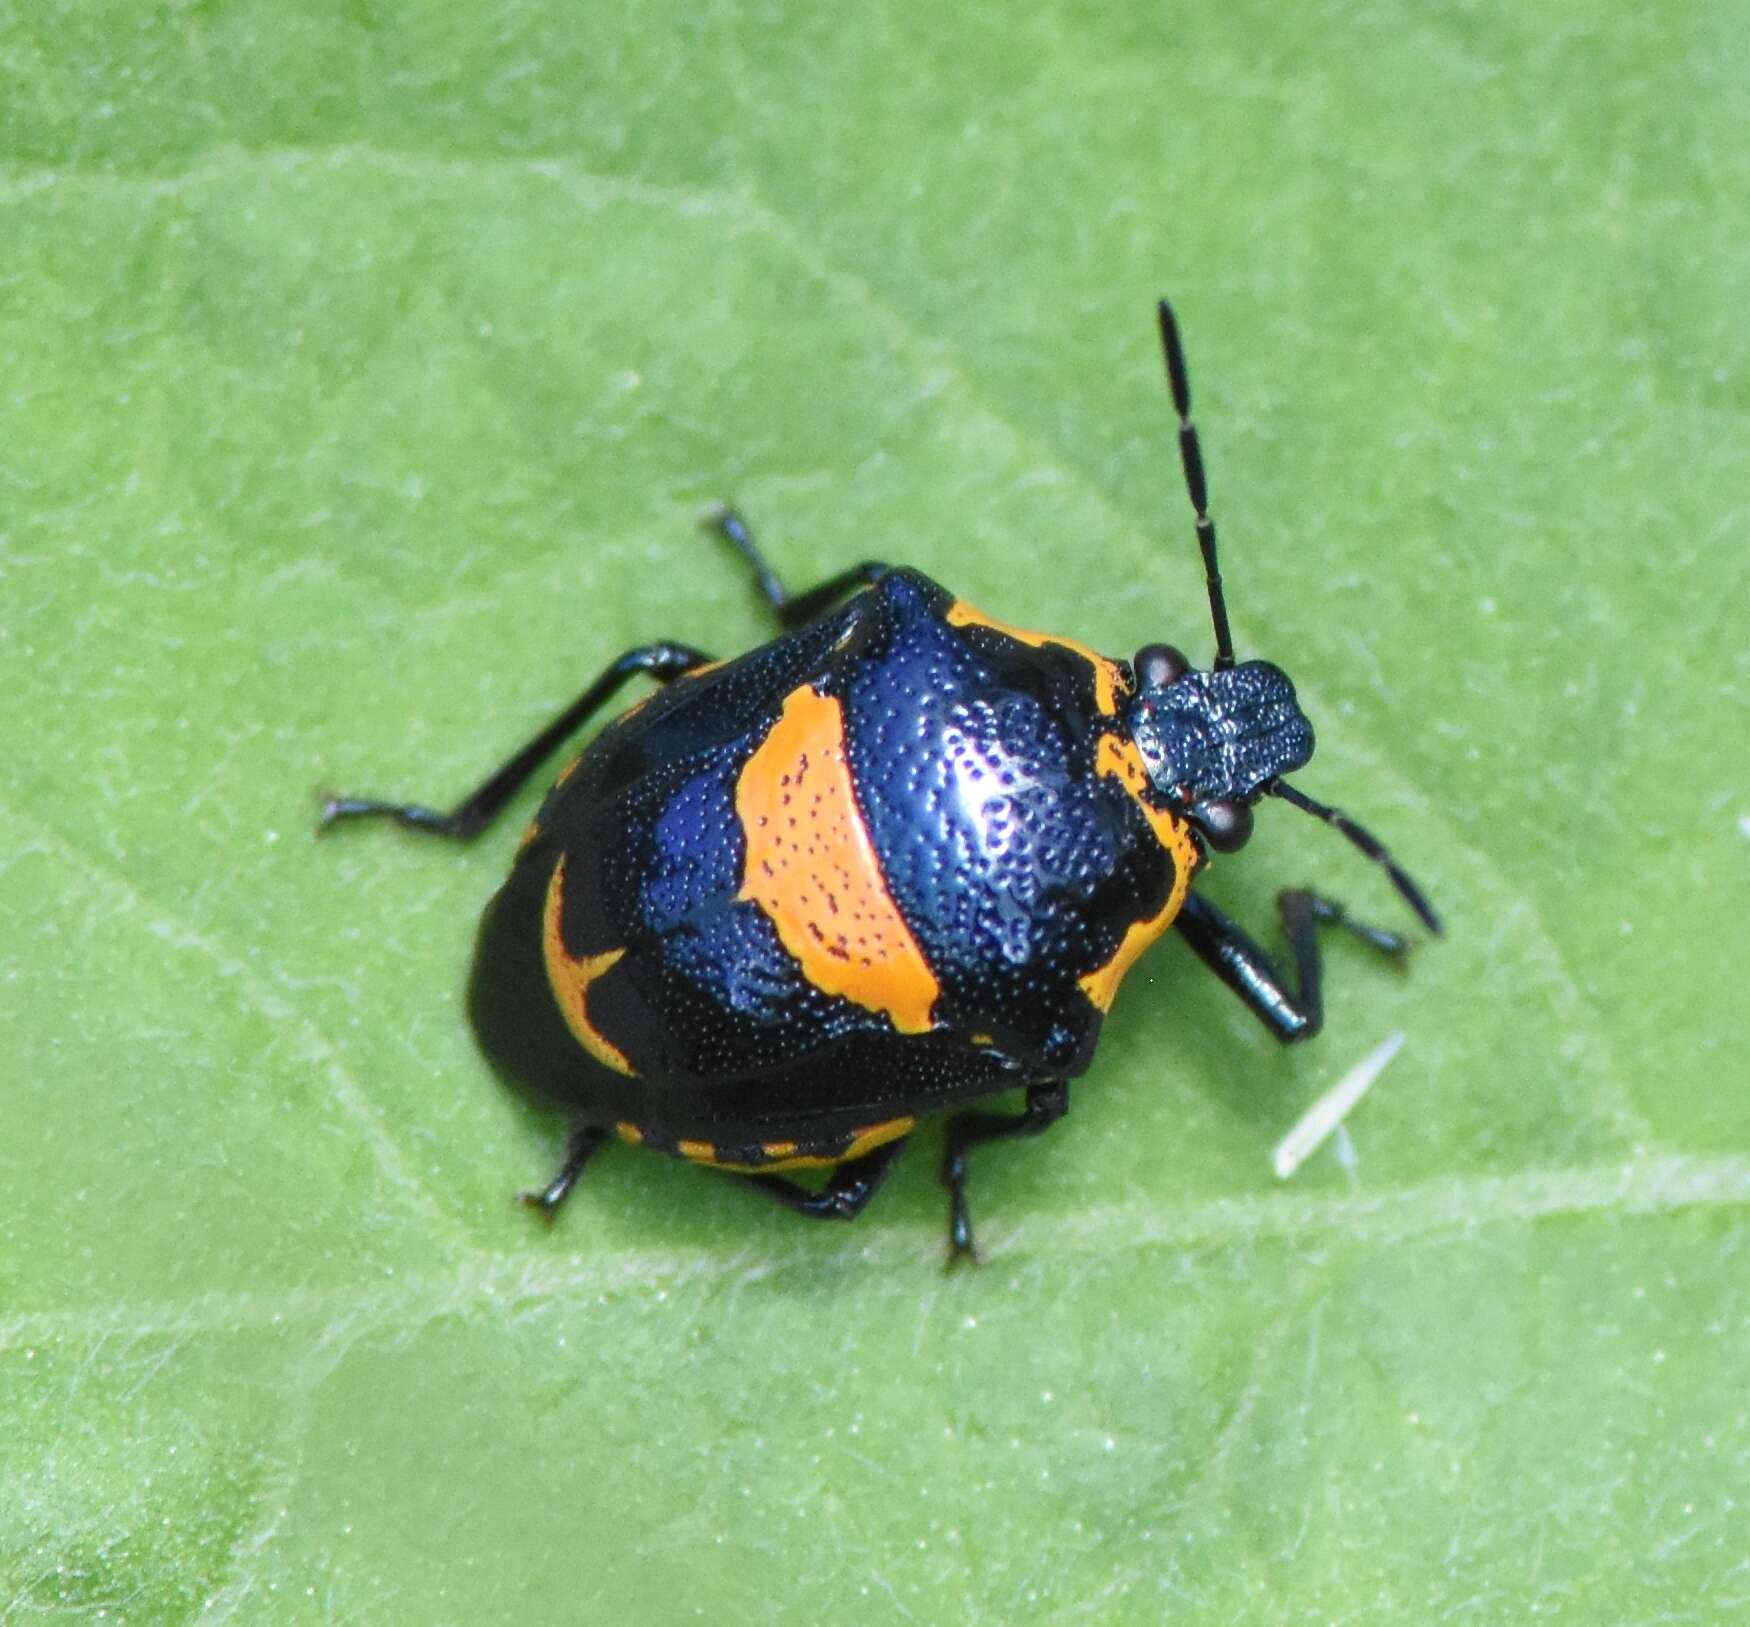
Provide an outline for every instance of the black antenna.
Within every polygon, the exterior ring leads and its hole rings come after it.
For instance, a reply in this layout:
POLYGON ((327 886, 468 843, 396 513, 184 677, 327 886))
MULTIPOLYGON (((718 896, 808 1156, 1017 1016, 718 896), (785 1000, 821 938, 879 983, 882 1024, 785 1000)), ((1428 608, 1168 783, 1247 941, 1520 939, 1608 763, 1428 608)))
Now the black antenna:
POLYGON ((1215 527, 1207 511, 1207 490, 1198 436, 1190 416, 1190 397, 1187 371, 1176 319, 1168 300, 1158 301, 1158 316, 1170 388, 1179 420, 1178 437, 1187 488, 1195 516, 1196 535, 1202 556, 1217 649, 1213 665, 1216 670, 1233 668, 1235 660, 1217 559, 1215 527))
POLYGON ((1382 866, 1401 895, 1431 932, 1437 935, 1442 932, 1441 922, 1419 887, 1400 866, 1377 838, 1338 809, 1322 804, 1300 792, 1283 780, 1277 779, 1270 784, 1266 791, 1334 827, 1367 857, 1382 866))

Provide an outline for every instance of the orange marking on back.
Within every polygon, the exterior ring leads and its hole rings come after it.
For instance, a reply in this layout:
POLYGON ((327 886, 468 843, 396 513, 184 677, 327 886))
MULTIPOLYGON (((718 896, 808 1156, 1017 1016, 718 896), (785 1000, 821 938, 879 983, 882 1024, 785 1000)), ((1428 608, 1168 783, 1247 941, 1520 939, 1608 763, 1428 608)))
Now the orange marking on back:
POLYGON ((772 922, 783 945, 815 987, 887 1015, 900 1033, 927 1032, 940 985, 891 895, 852 787, 840 701, 804 686, 787 696, 781 716, 738 775, 734 804, 748 844, 740 899, 755 902, 772 922))
POLYGON ((910 1133, 917 1123, 914 1116, 905 1116, 865 1127, 855 1132, 850 1143, 837 1161, 851 1161, 862 1157, 876 1148, 910 1133))
POLYGON ((962 601, 956 600, 946 613, 946 620, 953 626, 979 626, 995 631, 1033 647, 1060 647, 1070 651, 1090 664, 1094 670, 1096 705, 1102 716, 1116 716, 1119 691, 1127 690, 1122 671, 1117 664, 1076 640, 1016 627, 993 618, 962 601))
POLYGON ((642 1129, 637 1125, 629 1121, 618 1121, 615 1126, 616 1133, 623 1142, 629 1145, 637 1146, 643 1144, 644 1136, 642 1129))
POLYGON ((550 877, 546 894, 543 921, 543 956, 550 986, 569 1029, 589 1053, 605 1066, 631 1077, 637 1072, 623 1052, 594 1027, 588 1013, 589 985, 610 970, 626 953, 622 946, 597 955, 572 956, 564 943, 561 927, 565 858, 562 853, 550 877))
POLYGON ((855 1130, 844 1149, 831 1154, 798 1154, 796 1142, 772 1142, 761 1145, 762 1159, 754 1164, 719 1160, 713 1143, 680 1141, 679 1153, 693 1161, 735 1173, 776 1173, 801 1170, 828 1169, 864 1156, 878 1147, 908 1134, 916 1125, 915 1117, 907 1116, 855 1130))
POLYGON ((1135 743, 1109 735, 1101 737, 1096 754, 1096 772, 1117 778, 1141 808, 1161 846, 1173 857, 1175 875, 1167 900, 1154 916, 1132 924, 1108 962, 1077 980, 1091 1002, 1103 1013, 1109 1010, 1120 983, 1142 953, 1167 929, 1182 907, 1199 857, 1188 823, 1148 802, 1143 790, 1151 785, 1135 743))

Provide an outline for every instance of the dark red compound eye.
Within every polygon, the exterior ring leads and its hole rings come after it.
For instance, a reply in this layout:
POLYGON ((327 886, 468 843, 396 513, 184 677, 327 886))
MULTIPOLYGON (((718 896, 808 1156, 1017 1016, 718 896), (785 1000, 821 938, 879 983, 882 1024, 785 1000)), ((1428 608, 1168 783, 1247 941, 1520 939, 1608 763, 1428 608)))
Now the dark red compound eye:
POLYGON ((1240 800, 1219 800, 1202 804, 1194 811, 1194 818, 1210 846, 1218 852, 1229 853, 1239 850, 1248 842, 1253 832, 1254 821, 1251 806, 1240 800))
POLYGON ((1166 687, 1179 679, 1190 669, 1190 663, 1183 653, 1175 647, 1164 644, 1151 644, 1142 647, 1135 656, 1134 667, 1139 688, 1146 690, 1166 687))

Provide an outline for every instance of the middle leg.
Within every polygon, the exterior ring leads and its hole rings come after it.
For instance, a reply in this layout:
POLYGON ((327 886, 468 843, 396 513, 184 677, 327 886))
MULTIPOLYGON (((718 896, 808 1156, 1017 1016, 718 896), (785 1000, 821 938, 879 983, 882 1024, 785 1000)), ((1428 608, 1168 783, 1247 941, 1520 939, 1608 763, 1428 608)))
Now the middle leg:
POLYGON ((786 629, 802 625, 853 589, 875 582, 891 568, 878 561, 864 561, 799 594, 790 594, 756 545, 744 520, 734 508, 723 504, 706 514, 704 523, 730 543, 753 568, 760 592, 786 629))
POLYGON ((966 1195, 967 1162, 970 1149, 983 1143, 1019 1135, 1034 1136, 1044 1131, 1064 1115, 1068 1106, 1068 1081, 1056 1080, 1028 1086, 1025 1106, 1020 1114, 966 1113, 949 1120, 942 1176, 951 1194, 949 1267, 966 1260, 977 1261, 966 1195))

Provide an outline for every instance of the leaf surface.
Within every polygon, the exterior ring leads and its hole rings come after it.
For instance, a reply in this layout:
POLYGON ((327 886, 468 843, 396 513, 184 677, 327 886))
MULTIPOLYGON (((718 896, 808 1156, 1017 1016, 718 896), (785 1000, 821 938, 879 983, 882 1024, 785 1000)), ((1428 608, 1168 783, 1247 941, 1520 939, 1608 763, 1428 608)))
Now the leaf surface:
MULTIPOLYGON (((0 19, 0 672, 6 775, 0 806, 0 1612, 7 1620, 818 1622, 1728 1622, 1744 1610, 1747 1131, 1744 1050, 1746 457, 1746 36, 1723 5, 1660 8, 1604 29, 1580 6, 1104 8, 577 8, 445 1, 417 11, 235 4, 39 6, 0 19), (1293 672, 1321 743, 1302 785, 1367 820, 1426 884, 1450 926, 1403 974, 1333 944, 1326 1034, 1284 1053, 1169 939, 1134 971, 1065 1124, 977 1160, 983 1269, 945 1279, 933 1131, 855 1229, 808 1228, 717 1177, 616 1150, 545 1233, 509 1200, 550 1170, 563 1129, 501 1092, 472 1048, 459 1002, 474 918, 508 863, 518 818, 461 852, 378 828, 311 842, 316 786, 444 801, 463 792, 621 648, 660 635, 732 652, 770 635, 745 577, 693 524, 706 501, 734 496, 795 586, 868 556, 915 563, 994 615, 1123 653, 1163 636, 1203 653, 1208 630, 1149 316, 1168 291, 1184 319, 1238 642, 1293 672), (1329 1147, 1283 1185, 1271 1145, 1348 1066, 1397 1029, 1405 1048, 1329 1147)), ((1208 891, 1265 935, 1275 888, 1308 879, 1387 922, 1402 911, 1379 875, 1328 832, 1278 806, 1208 891)))

